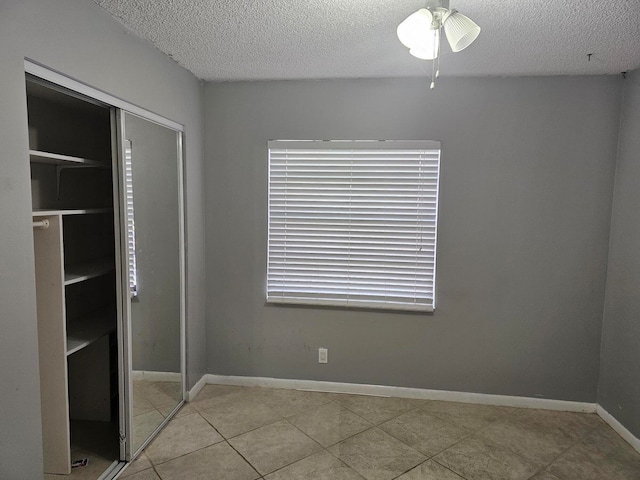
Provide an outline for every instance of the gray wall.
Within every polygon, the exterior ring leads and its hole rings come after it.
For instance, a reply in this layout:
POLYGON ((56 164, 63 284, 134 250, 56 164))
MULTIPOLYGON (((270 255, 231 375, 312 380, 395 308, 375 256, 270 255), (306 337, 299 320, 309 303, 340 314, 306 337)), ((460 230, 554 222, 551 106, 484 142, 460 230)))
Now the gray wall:
POLYGON ((640 71, 635 71, 624 83, 623 101, 617 169, 616 173, 611 230, 611 235, 603 331, 598 402, 636 436, 640 438, 640 291, 640 216, 640 134, 640 71))
POLYGON ((127 32, 122 26, 89 0, 0 0, 0 146, 0 298, 0 361, 1 369, 0 386, 0 477, 14 480, 38 478, 41 474, 41 438, 36 326, 35 285, 33 274, 33 256, 26 106, 23 59, 27 57, 146 108, 186 125, 186 170, 189 298, 188 303, 188 352, 189 384, 195 383, 205 371, 204 287, 205 279, 202 259, 204 254, 202 148, 202 122, 201 87, 195 77, 145 42, 127 32))
POLYGON ((610 218, 622 81, 617 77, 549 77, 545 78, 442 79, 431 92, 426 79, 402 80, 296 81, 210 84, 205 85, 206 219, 208 298, 208 372, 218 374, 308 379, 527 396, 593 402, 596 398, 610 218), (264 306, 267 221, 267 139, 429 139, 442 141, 442 161, 437 283, 437 312, 425 315, 264 306), (317 347, 329 348, 329 364, 317 364, 317 347))

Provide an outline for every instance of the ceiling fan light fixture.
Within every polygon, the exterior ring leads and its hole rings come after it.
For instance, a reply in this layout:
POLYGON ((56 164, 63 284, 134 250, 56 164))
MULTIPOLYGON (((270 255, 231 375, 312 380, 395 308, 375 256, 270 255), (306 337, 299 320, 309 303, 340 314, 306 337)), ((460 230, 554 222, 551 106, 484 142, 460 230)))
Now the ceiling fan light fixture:
POLYGON ((459 52, 463 50, 473 43, 480 33, 481 29, 478 25, 466 16, 454 10, 444 19, 444 30, 448 41, 453 52, 459 52))
POLYGON ((428 9, 422 8, 412 14, 397 26, 397 35, 401 43, 409 49, 416 48, 421 48, 428 40, 429 32, 431 28, 433 20, 433 15, 428 9))
POLYGON ((428 35, 424 38, 424 42, 415 45, 408 51, 411 55, 417 58, 425 60, 433 60, 438 57, 440 46, 440 29, 435 30, 430 30, 428 35))
POLYGON ((427 0, 427 8, 422 8, 410 15, 397 26, 397 35, 401 43, 409 49, 409 53, 416 58, 432 61, 432 77, 431 88, 434 88, 435 79, 439 73, 440 31, 443 30, 453 52, 461 52, 477 39, 481 30, 479 26, 466 16, 453 9, 449 9, 449 0, 427 0))

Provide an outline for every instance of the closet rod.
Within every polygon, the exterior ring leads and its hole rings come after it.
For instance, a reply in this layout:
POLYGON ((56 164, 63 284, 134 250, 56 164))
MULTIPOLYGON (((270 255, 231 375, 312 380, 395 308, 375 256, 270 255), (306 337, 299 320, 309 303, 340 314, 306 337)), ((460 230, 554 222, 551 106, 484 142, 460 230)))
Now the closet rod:
POLYGON ((34 221, 33 224, 33 228, 44 229, 45 229, 49 228, 50 224, 49 220, 47 219, 45 219, 41 221, 34 221))

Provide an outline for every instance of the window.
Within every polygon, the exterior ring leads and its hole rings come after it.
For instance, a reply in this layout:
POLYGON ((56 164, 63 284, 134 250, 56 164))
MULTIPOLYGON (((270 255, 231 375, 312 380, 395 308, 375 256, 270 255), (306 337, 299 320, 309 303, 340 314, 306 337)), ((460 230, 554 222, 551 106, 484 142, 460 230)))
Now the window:
POLYGON ((267 284, 267 302, 282 303, 428 311, 434 310, 435 266, 440 143, 430 141, 270 141, 269 146, 269 218, 267 284))

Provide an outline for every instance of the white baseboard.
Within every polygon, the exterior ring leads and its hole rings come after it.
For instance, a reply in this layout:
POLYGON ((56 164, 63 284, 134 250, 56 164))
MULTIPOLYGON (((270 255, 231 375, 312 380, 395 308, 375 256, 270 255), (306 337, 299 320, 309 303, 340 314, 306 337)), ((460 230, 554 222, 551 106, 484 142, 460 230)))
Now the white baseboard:
POLYGON ((203 375, 193 387, 187 392, 187 396, 186 401, 191 402, 198 394, 206 384, 211 382, 207 382, 209 375, 203 375))
POLYGON ((597 404, 581 402, 525 397, 459 392, 400 387, 344 383, 306 380, 281 379, 258 377, 226 376, 209 374, 205 375, 207 384, 219 384, 243 386, 307 390, 312 391, 394 397, 434 400, 501 406, 527 408, 589 413, 595 413, 597 404))
POLYGON ((628 443, 637 451, 640 453, 640 440, 631 432, 625 427, 612 415, 606 410, 602 406, 598 405, 597 408, 597 414, 617 433, 628 443))
POLYGON ((170 372, 148 371, 135 371, 135 370, 131 372, 131 377, 133 381, 140 381, 144 380, 148 381, 165 382, 175 382, 177 383, 182 381, 182 376, 180 373, 170 372))

